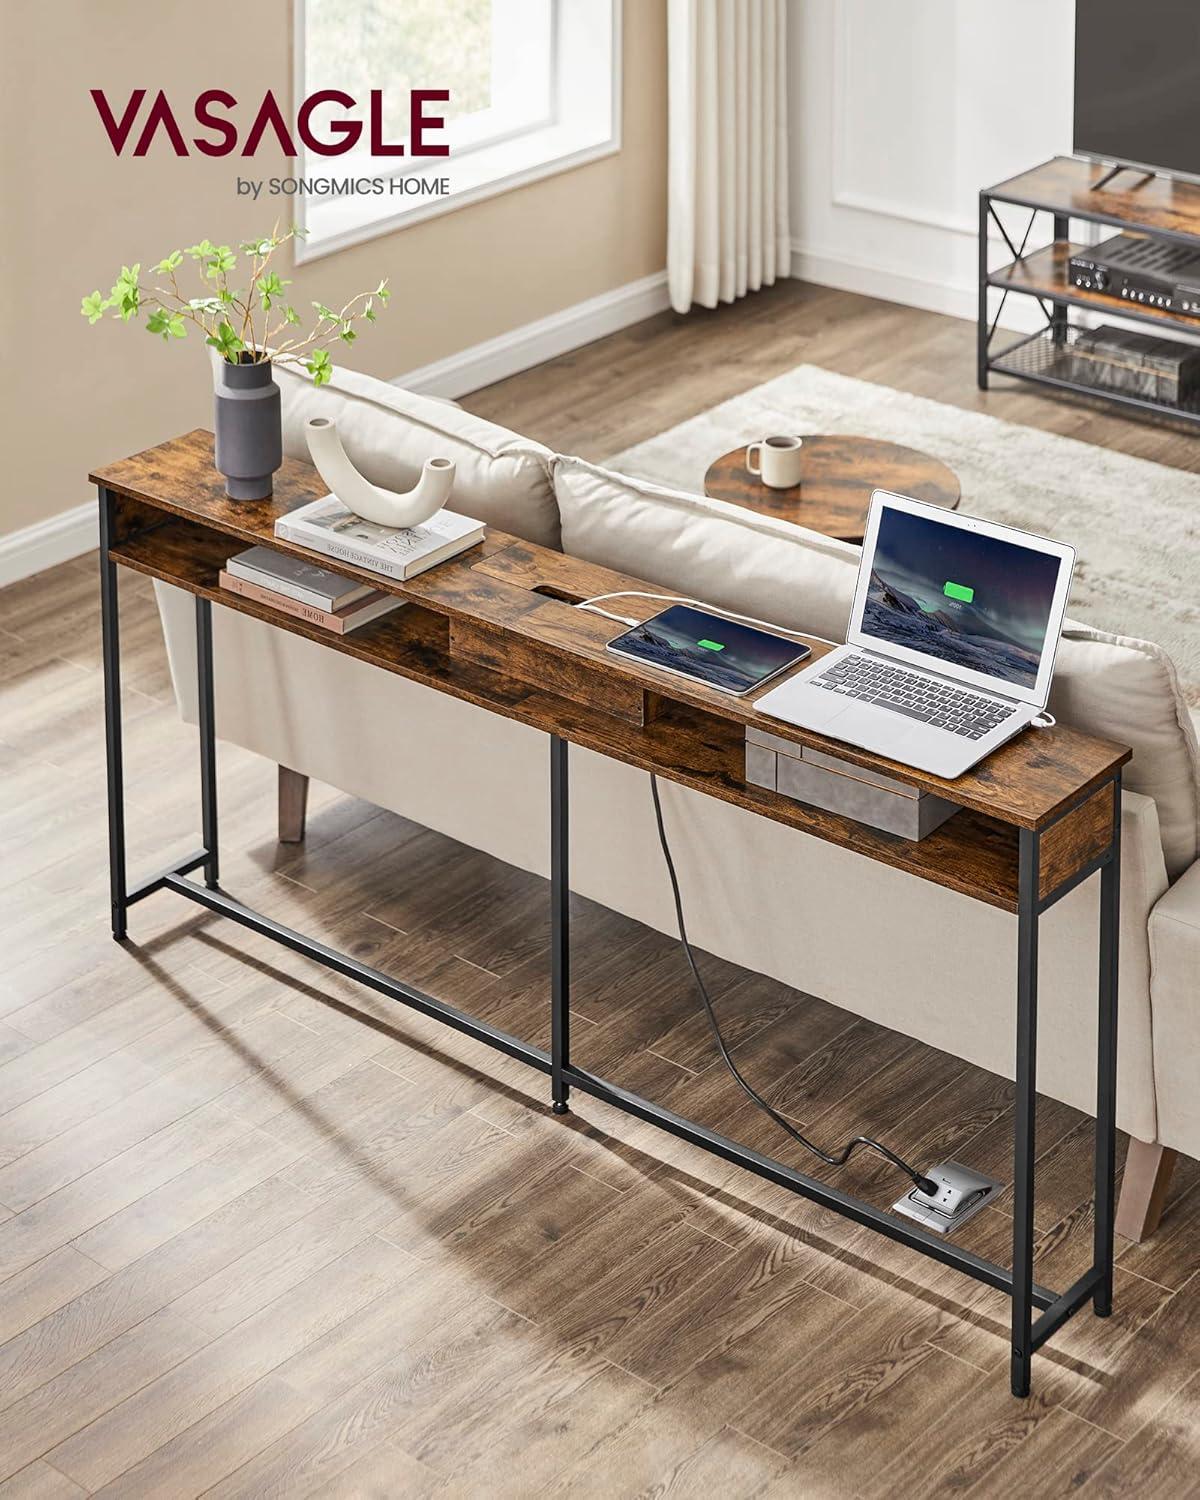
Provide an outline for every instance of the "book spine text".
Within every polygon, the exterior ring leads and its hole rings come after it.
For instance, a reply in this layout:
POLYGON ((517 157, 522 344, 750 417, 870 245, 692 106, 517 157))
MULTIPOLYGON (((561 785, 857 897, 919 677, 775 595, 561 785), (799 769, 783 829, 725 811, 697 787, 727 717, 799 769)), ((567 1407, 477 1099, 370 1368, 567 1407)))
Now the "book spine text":
POLYGON ((328 556, 340 559, 362 568, 401 581, 405 579, 405 567, 403 563, 380 558, 372 553, 347 545, 316 530, 310 532, 307 528, 292 527, 279 520, 275 528, 276 536, 328 556))

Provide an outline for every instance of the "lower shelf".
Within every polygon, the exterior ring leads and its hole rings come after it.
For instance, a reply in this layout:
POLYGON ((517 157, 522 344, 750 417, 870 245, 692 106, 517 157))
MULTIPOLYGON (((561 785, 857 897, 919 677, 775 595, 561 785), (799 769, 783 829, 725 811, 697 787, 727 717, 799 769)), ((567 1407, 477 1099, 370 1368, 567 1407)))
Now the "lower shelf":
POLYGON ((1000 354, 989 356, 988 366, 990 370, 1082 395, 1095 397, 1194 424, 1200 424, 1200 403, 1182 404, 1137 395, 1097 379, 1088 364, 1073 355, 1072 348, 1080 330, 1068 326, 1060 336, 1049 330, 1018 341, 1000 354))

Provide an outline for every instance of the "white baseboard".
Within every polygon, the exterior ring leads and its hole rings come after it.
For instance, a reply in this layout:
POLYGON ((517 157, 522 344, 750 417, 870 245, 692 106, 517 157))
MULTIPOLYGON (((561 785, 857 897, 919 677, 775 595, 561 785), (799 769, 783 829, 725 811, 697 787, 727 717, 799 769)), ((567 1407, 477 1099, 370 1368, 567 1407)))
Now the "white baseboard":
POLYGON ((0 587, 13 583, 56 565, 94 550, 98 545, 98 504, 94 499, 42 521, 0 537, 0 587))
MULTIPOLYGON (((841 254, 836 256, 818 252, 793 239, 791 268, 792 276, 815 283, 972 321, 977 318, 977 288, 974 283, 951 283, 899 273, 881 265, 841 254)), ((1032 332, 1045 325, 1035 301, 1023 297, 1009 298, 1000 326, 1023 332, 1032 332)))
POLYGON ((424 394, 457 398, 622 329, 669 307, 666 270, 627 284, 395 377, 393 383, 424 394))
POLYGON ((976 315, 976 289, 972 286, 955 286, 932 280, 895 272, 877 264, 840 255, 836 257, 815 252, 797 241, 792 241, 792 276, 815 283, 966 319, 974 319, 976 315))

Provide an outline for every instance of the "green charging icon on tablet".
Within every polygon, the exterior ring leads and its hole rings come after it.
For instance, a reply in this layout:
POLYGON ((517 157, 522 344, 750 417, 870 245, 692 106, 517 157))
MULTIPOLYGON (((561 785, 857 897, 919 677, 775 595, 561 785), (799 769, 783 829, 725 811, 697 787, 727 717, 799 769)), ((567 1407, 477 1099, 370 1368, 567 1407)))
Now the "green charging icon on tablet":
POLYGON ((705 638, 701 638, 697 643, 700 647, 710 651, 719 652, 725 649, 724 644, 705 638))
POLYGON ((974 596, 974 589, 948 580, 944 585, 943 592, 945 596, 967 603, 972 603, 974 596))

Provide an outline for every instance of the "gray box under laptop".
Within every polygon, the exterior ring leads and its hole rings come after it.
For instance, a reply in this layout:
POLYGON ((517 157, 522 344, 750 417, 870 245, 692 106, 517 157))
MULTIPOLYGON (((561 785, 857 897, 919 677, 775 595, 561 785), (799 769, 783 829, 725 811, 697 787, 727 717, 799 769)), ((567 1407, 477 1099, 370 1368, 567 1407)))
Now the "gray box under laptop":
POLYGON ((751 726, 746 727, 745 770, 747 782, 823 810, 836 813, 887 832, 913 840, 924 838, 960 809, 957 804, 890 777, 751 726))

